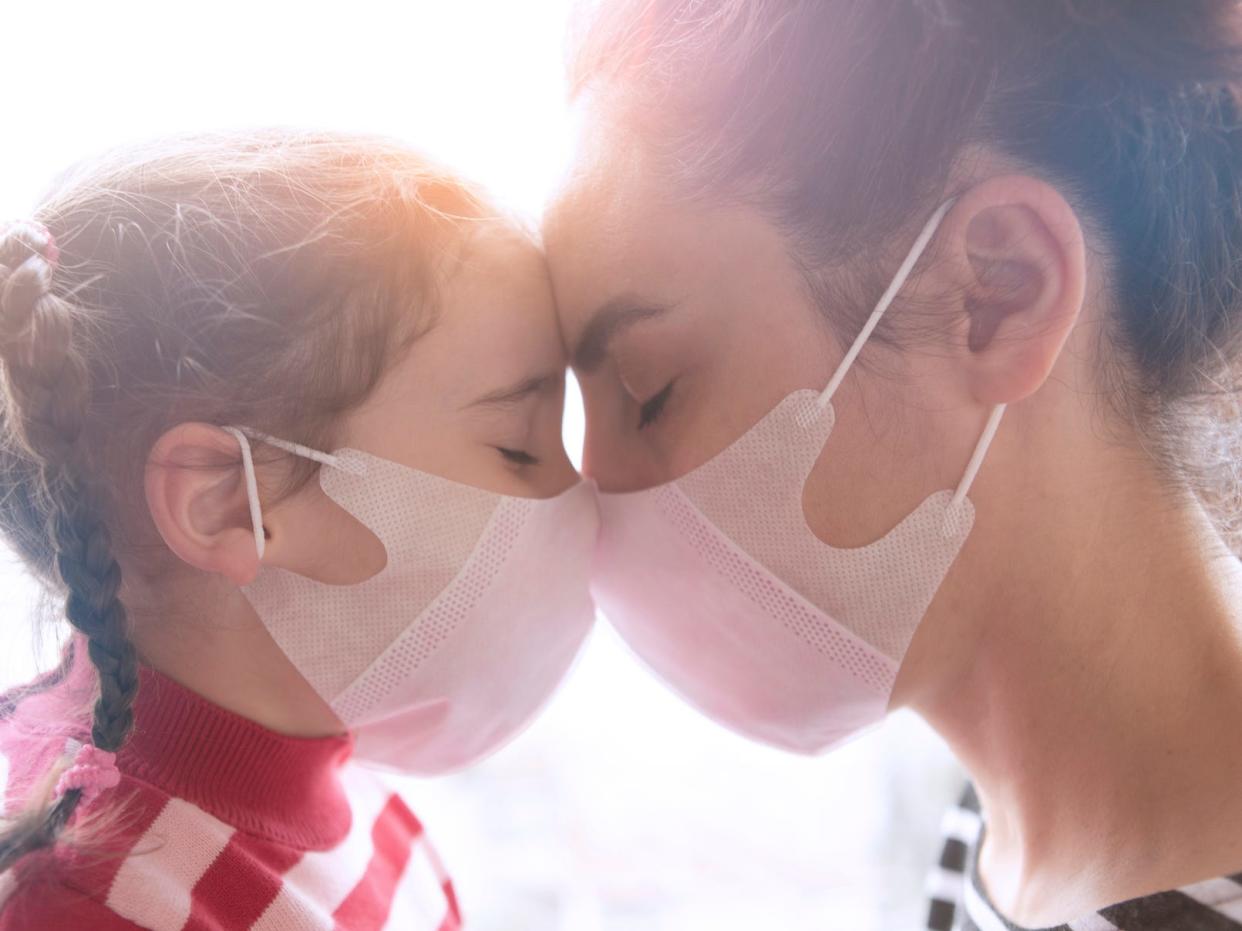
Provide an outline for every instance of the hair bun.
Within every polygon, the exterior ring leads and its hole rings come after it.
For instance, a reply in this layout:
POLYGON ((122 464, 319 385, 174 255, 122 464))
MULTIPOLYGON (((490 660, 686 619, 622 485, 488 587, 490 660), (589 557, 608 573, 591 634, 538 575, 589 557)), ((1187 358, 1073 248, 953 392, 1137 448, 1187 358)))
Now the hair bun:
MULTIPOLYGON (((42 300, 50 291, 58 254, 54 239, 44 226, 28 221, 9 223, 0 233, 0 359, 11 363, 10 355, 19 348, 17 344, 30 341, 32 329, 48 330, 50 321, 45 318, 57 308, 46 308, 42 300)), ((60 325, 50 328, 57 331, 67 330, 67 326, 60 325)), ((67 340, 67 332, 61 335, 67 340)), ((28 361, 24 353, 23 361, 28 361)))
POLYGON ((57 256, 55 242, 46 228, 36 223, 24 221, 10 224, 0 232, 0 371, 3 375, 3 407, 8 435, 18 440, 35 460, 67 458, 83 429, 89 382, 85 364, 74 350, 74 307, 51 292, 57 256))

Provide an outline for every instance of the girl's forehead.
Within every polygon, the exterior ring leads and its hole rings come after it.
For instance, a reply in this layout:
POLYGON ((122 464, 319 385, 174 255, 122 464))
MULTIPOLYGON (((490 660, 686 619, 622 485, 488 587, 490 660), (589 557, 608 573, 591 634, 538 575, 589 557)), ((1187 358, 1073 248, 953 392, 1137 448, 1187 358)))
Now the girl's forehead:
POLYGON ((468 246, 455 255, 437 292, 434 324, 414 341, 406 358, 397 364, 387 380, 389 389, 395 389, 407 403, 416 394, 447 407, 460 407, 501 387, 560 372, 565 367, 565 352, 543 253, 527 235, 516 228, 492 225, 474 230, 468 246))
POLYGON ((543 251, 533 230, 520 224, 517 220, 503 217, 490 217, 481 220, 463 220, 461 246, 457 252, 458 270, 468 270, 472 265, 481 264, 493 265, 502 263, 532 270, 543 264, 543 251))

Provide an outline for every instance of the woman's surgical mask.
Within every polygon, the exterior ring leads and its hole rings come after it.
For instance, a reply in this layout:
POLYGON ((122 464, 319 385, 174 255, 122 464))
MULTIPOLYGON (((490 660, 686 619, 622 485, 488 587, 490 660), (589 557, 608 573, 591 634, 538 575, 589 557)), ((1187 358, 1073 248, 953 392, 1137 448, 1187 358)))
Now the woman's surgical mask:
POLYGON ((688 475, 664 485, 634 493, 599 495, 602 527, 593 573, 593 590, 602 611, 642 660, 689 703, 720 723, 752 739, 804 754, 823 752, 885 717, 898 668, 916 629, 972 528, 975 512, 967 494, 1000 422, 1005 407, 994 408, 957 490, 935 493, 882 539, 860 548, 838 549, 821 541, 807 525, 802 503, 804 488, 834 425, 833 396, 882 317, 901 290, 952 204, 946 204, 931 219, 825 390, 794 392, 722 453, 688 475))
POLYGON ((240 445, 256 546, 261 558, 266 543, 250 443, 252 438, 322 464, 318 478, 325 493, 377 537, 386 550, 386 566, 367 581, 349 585, 326 584, 289 571, 266 567, 243 592, 272 636, 299 671, 355 735, 358 758, 412 774, 434 775, 460 769, 501 748, 533 719, 569 671, 592 626, 594 610, 588 590, 589 561, 599 525, 593 489, 581 482, 554 499, 515 498, 467 486, 348 448, 330 454, 230 427, 240 445))

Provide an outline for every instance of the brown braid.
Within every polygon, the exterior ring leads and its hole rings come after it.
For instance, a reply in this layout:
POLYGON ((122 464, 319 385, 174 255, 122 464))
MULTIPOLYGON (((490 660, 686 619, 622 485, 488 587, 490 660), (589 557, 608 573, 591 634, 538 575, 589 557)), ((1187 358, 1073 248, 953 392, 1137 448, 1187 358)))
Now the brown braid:
MULTIPOLYGON (((93 713, 92 742, 101 749, 114 752, 123 745, 132 727, 132 706, 138 685, 137 658, 127 635, 126 611, 119 597, 121 575, 95 489, 84 473, 78 448, 88 415, 90 396, 89 371, 74 332, 76 314, 72 303, 55 294, 52 285, 54 244, 45 229, 25 223, 11 226, 0 235, 0 365, 3 377, 3 405, 8 441, 37 468, 32 498, 38 502, 54 552, 56 569, 66 592, 65 615, 87 639, 89 654, 99 676, 100 694, 93 713)), ((53 843, 78 804, 79 792, 68 792, 39 817, 28 818, 0 837, 0 871, 25 854, 53 843)))

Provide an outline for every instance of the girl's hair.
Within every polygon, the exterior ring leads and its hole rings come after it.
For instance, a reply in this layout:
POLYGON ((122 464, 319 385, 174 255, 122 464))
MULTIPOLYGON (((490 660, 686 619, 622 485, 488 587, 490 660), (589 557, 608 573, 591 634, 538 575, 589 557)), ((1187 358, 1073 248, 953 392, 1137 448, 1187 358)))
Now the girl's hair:
MULTIPOLYGON (((399 144, 375 139, 271 131, 241 136, 187 137, 114 153, 68 174, 28 221, 0 228, 0 529, 37 577, 64 596, 65 615, 88 650, 100 683, 89 738, 102 751, 118 751, 129 735, 138 680, 137 659, 128 634, 118 553, 147 560, 171 557, 135 542, 152 534, 146 511, 125 504, 142 498, 142 469, 155 438, 178 422, 240 423, 324 449, 339 418, 367 398, 394 357, 431 322, 440 267, 464 241, 469 223, 497 218, 480 195, 399 144)), ((79 792, 70 791, 44 809, 28 812, 0 835, 0 870, 56 840, 78 804, 79 792)), ((299 464, 283 493, 312 477, 315 468, 299 464)))
MULTIPOLYGON (((1127 363, 1105 369, 1110 397, 1148 427, 1181 426, 1147 431, 1169 451, 1185 450, 1186 427, 1208 399, 1208 421, 1236 420, 1232 369, 1242 328, 1242 141, 1237 83, 1242 76, 1242 6, 1235 0, 600 0, 597 11, 584 7, 572 70, 574 92, 590 88, 613 114, 639 133, 672 180, 692 196, 728 197, 760 207, 782 226, 815 294, 827 307, 865 311, 862 293, 879 293, 856 258, 885 247, 894 235, 922 221, 947 194, 952 170, 975 147, 998 152, 1057 184, 1085 218, 1110 272, 1114 300, 1107 337, 1127 363)), ((1200 479, 1229 478, 1218 490, 1234 488, 1234 445, 1212 442, 1206 448, 1226 470, 1200 479)), ((1192 472, 1205 461, 1200 449, 1172 463, 1192 472)))

